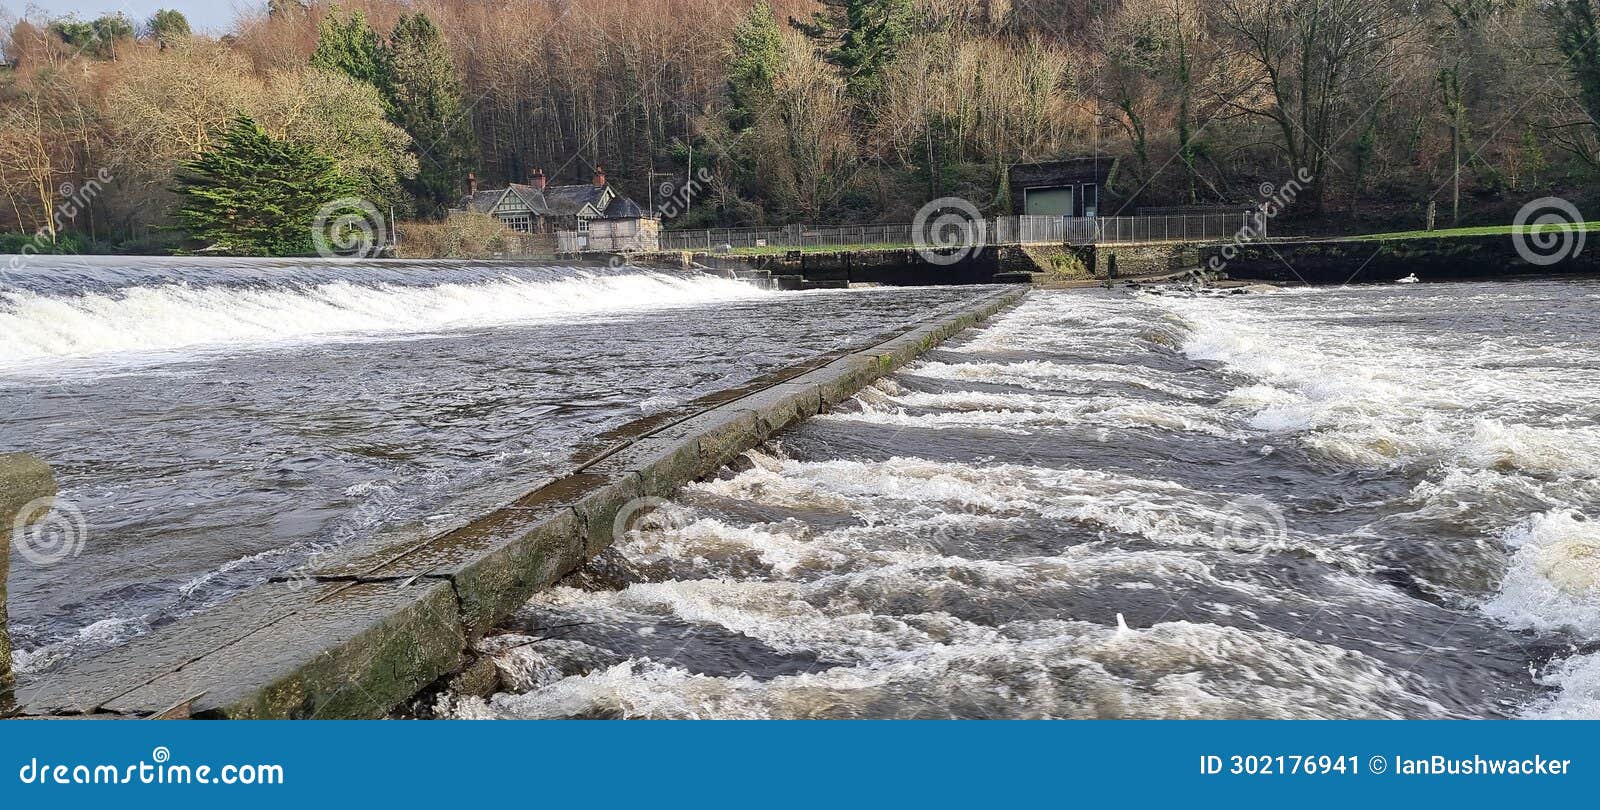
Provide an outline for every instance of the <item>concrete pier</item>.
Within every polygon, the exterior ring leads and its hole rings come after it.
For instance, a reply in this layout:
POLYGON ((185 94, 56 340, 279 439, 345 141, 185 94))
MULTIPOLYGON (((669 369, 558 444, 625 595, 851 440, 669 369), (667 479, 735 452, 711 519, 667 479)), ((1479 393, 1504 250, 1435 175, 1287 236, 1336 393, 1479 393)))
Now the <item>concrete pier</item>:
POLYGON ((11 650, 8 631, 6 582, 9 574, 10 546, 11 537, 19 522, 19 516, 36 521, 48 512, 36 501, 54 497, 56 490, 52 474, 48 466, 36 458, 22 454, 0 454, 0 717, 10 715, 15 708, 13 693, 14 680, 11 666, 11 650))
POLYGON ((914 325, 872 339, 859 348, 836 351, 608 432, 576 454, 571 471, 487 515, 432 536, 374 539, 318 561, 308 575, 273 582, 240 594, 216 609, 175 622, 96 657, 74 662, 17 691, 25 713, 38 716, 107 715, 128 717, 313 718, 381 717, 432 684, 452 676, 470 661, 470 645, 529 599, 611 544, 616 527, 650 498, 669 496, 684 484, 714 471, 775 433, 850 397, 867 384, 1025 296, 1027 290, 1016 287, 976 298, 914 325))

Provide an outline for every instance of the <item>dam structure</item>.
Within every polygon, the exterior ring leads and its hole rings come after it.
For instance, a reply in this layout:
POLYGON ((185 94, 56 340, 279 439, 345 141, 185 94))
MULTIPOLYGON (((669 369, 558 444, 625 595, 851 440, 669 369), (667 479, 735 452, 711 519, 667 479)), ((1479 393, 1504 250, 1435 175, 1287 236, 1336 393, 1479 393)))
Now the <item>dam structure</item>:
MULTIPOLYGON (((867 286, 780 291, 698 270, 515 263, 76 258, 36 259, 0 285, 0 509, 11 515, 4 712, 39 718, 1497 718, 1600 717, 1595 518, 1600 451, 1593 277, 1566 267, 1450 281, 1443 238, 1421 281, 1340 285, 1025 285, 867 286)), ((1358 254, 1345 243, 1303 242, 1333 280, 1358 254)), ((1399 240, 1366 266, 1387 281, 1424 247, 1399 240)), ((1145 277, 1174 257, 1117 245, 1117 266, 1145 277)), ((1076 254, 1080 272, 1110 264, 1109 255, 1076 254)), ((1271 255, 1237 252, 1242 277, 1271 255)))
MULTIPOLYGON (((665 497, 799 421, 843 402, 866 384, 1022 297, 1024 290, 988 287, 951 293, 914 293, 911 319, 902 317, 903 300, 860 324, 860 333, 836 335, 824 351, 796 352, 795 347, 734 379, 700 380, 698 395, 643 401, 644 417, 569 433, 565 454, 548 453, 527 479, 511 475, 451 501, 457 517, 429 516, 299 552, 268 548, 178 586, 177 604, 209 586, 217 591, 188 610, 176 610, 99 649, 74 649, 102 620, 24 655, 29 665, 16 694, 22 712, 32 716, 283 718, 381 717, 428 686, 447 680, 470 663, 470 646, 532 596, 608 546, 619 522, 648 499, 665 497), (256 585, 234 572, 257 565, 256 585)), ((728 303, 804 294, 766 293, 706 276, 604 269, 495 274, 441 267, 417 269, 411 278, 362 277, 292 266, 253 269, 201 291, 159 288, 111 269, 98 275, 117 292, 76 293, 69 301, 88 317, 115 319, 118 305, 181 307, 240 297, 287 314, 347 314, 362 327, 338 337, 353 349, 377 338, 388 315, 379 305, 404 307, 406 318, 434 318, 432 329, 448 329, 462 298, 565 302, 564 318, 585 300, 635 286, 652 296, 703 295, 728 303)), ((64 363, 88 373, 106 363, 171 369, 163 354, 195 351, 169 335, 96 335, 104 340, 149 340, 141 352, 77 351, 64 363)), ((221 324, 238 336, 261 336, 268 323, 250 316, 221 324)), ((20 379, 51 363, 52 344, 40 340, 36 362, 15 364, 20 379)), ((258 349, 275 353, 314 336, 287 334, 258 349)), ((17 298, 24 305, 46 306, 43 285, 17 298)), ((490 330, 516 329, 532 319, 508 317, 490 330)), ((42 576, 20 585, 48 587, 42 576)), ((473 303, 473 319, 483 317, 483 304, 473 303)), ((151 544, 172 541, 158 531, 151 544)))

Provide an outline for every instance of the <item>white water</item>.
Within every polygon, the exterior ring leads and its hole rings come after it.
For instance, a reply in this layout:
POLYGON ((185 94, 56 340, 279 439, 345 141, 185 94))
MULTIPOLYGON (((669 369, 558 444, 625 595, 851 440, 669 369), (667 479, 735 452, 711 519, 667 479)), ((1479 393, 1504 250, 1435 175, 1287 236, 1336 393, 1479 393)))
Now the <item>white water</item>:
POLYGON ((406 285, 337 280, 291 285, 203 285, 177 281, 88 292, 0 290, 0 371, 47 367, 54 361, 114 356, 120 360, 179 351, 223 347, 233 350, 298 342, 319 342, 482 328, 602 313, 746 299, 766 294, 749 284, 708 276, 652 272, 604 273, 575 270, 557 278, 493 272, 478 280, 406 285))
MULTIPOLYGON (((1183 349, 1193 358, 1220 362, 1242 380, 1222 404, 1247 413, 1252 427, 1292 435, 1304 446, 1339 466, 1424 470, 1426 479, 1413 494, 1417 514, 1478 526, 1492 538, 1485 545, 1510 557, 1492 592, 1479 601, 1483 612, 1513 629, 1566 634, 1587 642, 1600 641, 1600 526, 1592 510, 1600 501, 1600 347, 1584 327, 1577 341, 1546 313, 1509 306, 1506 326, 1483 340, 1460 328, 1489 316, 1473 307, 1514 299, 1483 287, 1464 287, 1466 300, 1443 298, 1440 304, 1461 309, 1428 332, 1383 326, 1384 289, 1352 291, 1378 311, 1371 329, 1329 329, 1305 322, 1303 308, 1285 309, 1264 301, 1232 306, 1205 299, 1161 298, 1157 304, 1192 325, 1193 333, 1183 349)), ((1529 709, 1532 717, 1600 717, 1600 653, 1551 662, 1541 682, 1563 689, 1557 697, 1529 709)), ((1304 309, 1318 310, 1315 294, 1298 298, 1304 309)))
POLYGON ((1538 297, 1567 291, 1515 285, 1414 285, 1401 290, 1326 290, 1222 300, 1038 293, 1023 306, 802 428, 804 452, 755 452, 750 469, 689 487, 663 526, 628 534, 617 547, 628 578, 616 590, 561 587, 530 602, 525 625, 488 646, 509 688, 489 701, 449 700, 443 711, 461 717, 1289 717, 1600 716, 1600 657, 1577 648, 1600 640, 1600 534, 1589 510, 1600 501, 1600 356, 1584 325, 1538 297), (764 655, 818 660, 800 675, 764 661, 764 655), (548 627, 581 627, 573 638, 543 636, 548 627), (1452 321, 1493 329, 1487 338, 1452 321))

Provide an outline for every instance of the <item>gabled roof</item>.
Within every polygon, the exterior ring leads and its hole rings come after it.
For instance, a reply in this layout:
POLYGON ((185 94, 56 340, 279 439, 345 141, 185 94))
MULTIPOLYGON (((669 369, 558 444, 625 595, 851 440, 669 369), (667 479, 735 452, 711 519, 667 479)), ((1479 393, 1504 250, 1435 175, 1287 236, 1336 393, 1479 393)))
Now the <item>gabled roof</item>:
POLYGON ((588 184, 549 186, 542 192, 532 185, 513 183, 505 188, 479 191, 462 197, 459 207, 464 210, 482 213, 492 213, 503 204, 522 209, 539 216, 576 216, 615 219, 648 217, 643 207, 616 192, 611 186, 599 186, 588 184))
POLYGON ((543 197, 548 213, 556 215, 575 215, 581 213, 585 207, 591 207, 596 216, 616 193, 608 186, 597 186, 590 184, 551 186, 545 190, 543 197))
POLYGON ((631 199, 618 195, 611 200, 602 213, 601 217, 607 219, 627 219, 644 218, 648 216, 644 209, 631 199))
POLYGON ((459 204, 460 209, 474 212, 485 213, 489 212, 496 208, 507 192, 507 189, 495 189, 491 190, 481 190, 471 194, 463 196, 459 204))
POLYGON ((532 185, 513 183, 506 188, 480 191, 463 197, 460 205, 464 210, 490 214, 510 197, 531 213, 542 216, 570 216, 585 215, 598 217, 612 201, 620 198, 611 187, 588 184, 549 186, 542 192, 532 185))

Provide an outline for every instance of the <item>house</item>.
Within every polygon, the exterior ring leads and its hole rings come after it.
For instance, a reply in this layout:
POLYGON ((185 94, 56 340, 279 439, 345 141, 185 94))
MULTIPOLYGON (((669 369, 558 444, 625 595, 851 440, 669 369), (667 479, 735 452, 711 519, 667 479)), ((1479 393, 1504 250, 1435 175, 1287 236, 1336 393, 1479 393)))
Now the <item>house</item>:
POLYGON ((637 204, 608 184, 603 168, 597 166, 592 182, 586 184, 550 186, 542 169, 534 169, 527 183, 512 183, 497 189, 479 189, 475 175, 468 175, 466 193, 456 210, 490 214, 516 232, 535 235, 555 235, 560 251, 573 252, 588 250, 615 252, 658 249, 659 221, 637 204))
POLYGON ((1013 165, 1009 171, 1009 182, 1012 198, 1012 210, 1017 214, 1071 217, 1093 217, 1099 215, 1115 174, 1116 159, 1103 157, 1083 157, 1063 160, 1013 165))

